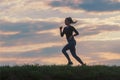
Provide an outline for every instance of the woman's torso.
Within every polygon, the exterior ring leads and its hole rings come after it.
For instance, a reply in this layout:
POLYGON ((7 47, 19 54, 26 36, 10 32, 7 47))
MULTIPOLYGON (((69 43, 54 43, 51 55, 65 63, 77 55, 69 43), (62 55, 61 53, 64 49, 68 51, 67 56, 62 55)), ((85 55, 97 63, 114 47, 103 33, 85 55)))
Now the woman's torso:
POLYGON ((73 41, 75 41, 73 34, 74 30, 73 26, 68 26, 64 28, 64 32, 66 36, 66 38, 68 42, 73 41))

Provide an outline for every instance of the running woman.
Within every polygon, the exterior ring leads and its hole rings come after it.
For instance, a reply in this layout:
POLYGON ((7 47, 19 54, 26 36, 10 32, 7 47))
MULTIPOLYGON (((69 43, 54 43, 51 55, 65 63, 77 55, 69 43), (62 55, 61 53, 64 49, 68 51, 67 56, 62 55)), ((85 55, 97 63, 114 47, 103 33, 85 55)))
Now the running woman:
POLYGON ((79 32, 72 26, 70 25, 73 24, 74 24, 78 21, 73 21, 71 17, 67 17, 66 19, 65 17, 65 23, 66 27, 64 27, 64 30, 62 26, 60 28, 60 34, 62 38, 65 34, 66 35, 66 39, 68 43, 66 44, 62 50, 63 54, 64 54, 68 61, 68 64, 66 65, 72 65, 73 63, 70 58, 67 52, 65 51, 69 50, 70 50, 70 51, 72 55, 81 65, 85 65, 81 59, 76 55, 76 50, 75 45, 76 47, 76 41, 74 37, 75 36, 79 35, 79 32), (73 33, 74 31, 74 35, 73 33))

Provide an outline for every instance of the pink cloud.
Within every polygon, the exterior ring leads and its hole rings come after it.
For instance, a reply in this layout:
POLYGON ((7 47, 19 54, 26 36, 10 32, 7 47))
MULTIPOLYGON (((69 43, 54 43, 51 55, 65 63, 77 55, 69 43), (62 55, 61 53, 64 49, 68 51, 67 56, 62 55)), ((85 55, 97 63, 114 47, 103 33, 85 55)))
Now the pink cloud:
POLYGON ((3 36, 8 35, 15 35, 20 33, 21 32, 9 31, 0 31, 0 35, 5 35, 3 36))
POLYGON ((61 46, 62 45, 58 42, 53 42, 55 43, 51 42, 46 43, 34 44, 23 45, 17 46, 4 47, 0 46, 0 52, 3 53, 17 52, 26 52, 30 51, 39 50, 46 48, 57 46, 61 46))

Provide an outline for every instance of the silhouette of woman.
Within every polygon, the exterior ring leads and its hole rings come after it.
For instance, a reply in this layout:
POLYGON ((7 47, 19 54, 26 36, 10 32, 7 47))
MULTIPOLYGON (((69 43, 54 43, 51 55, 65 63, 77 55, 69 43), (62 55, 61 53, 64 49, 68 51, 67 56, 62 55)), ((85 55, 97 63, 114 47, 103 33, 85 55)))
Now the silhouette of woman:
POLYGON ((72 26, 70 25, 73 24, 74 24, 78 21, 73 21, 71 17, 67 17, 66 19, 65 17, 65 23, 66 27, 64 27, 64 30, 62 26, 60 28, 60 33, 61 37, 63 37, 65 33, 68 44, 66 44, 62 50, 63 54, 64 54, 68 61, 68 64, 66 65, 72 65, 73 64, 67 52, 65 51, 69 50, 70 50, 70 51, 72 55, 81 65, 85 65, 81 59, 76 55, 76 47, 75 49, 76 44, 76 40, 74 39, 74 35, 75 36, 79 35, 78 31, 72 26), (75 34, 73 34, 74 31, 75 34))

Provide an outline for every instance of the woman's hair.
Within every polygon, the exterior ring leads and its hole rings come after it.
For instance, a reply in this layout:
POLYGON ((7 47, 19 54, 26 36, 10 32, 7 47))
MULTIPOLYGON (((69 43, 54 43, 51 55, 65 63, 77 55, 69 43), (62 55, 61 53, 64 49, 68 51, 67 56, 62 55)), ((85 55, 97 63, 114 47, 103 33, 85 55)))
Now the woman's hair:
POLYGON ((68 20, 69 23, 72 24, 74 24, 78 21, 73 21, 71 17, 68 17, 64 19, 67 20, 68 20))

